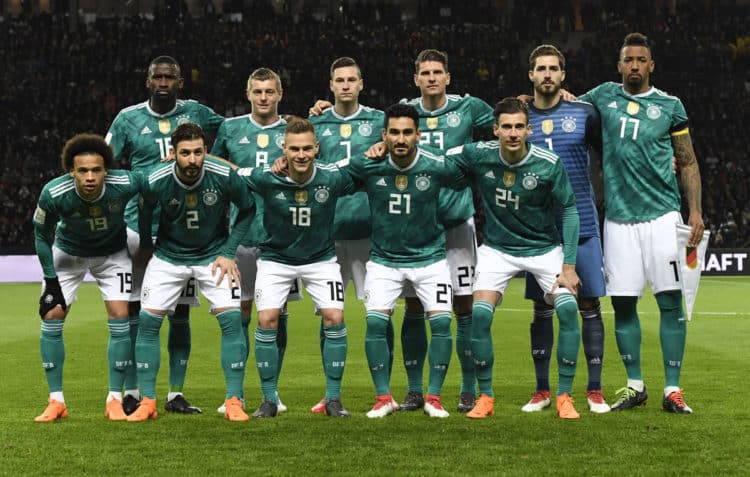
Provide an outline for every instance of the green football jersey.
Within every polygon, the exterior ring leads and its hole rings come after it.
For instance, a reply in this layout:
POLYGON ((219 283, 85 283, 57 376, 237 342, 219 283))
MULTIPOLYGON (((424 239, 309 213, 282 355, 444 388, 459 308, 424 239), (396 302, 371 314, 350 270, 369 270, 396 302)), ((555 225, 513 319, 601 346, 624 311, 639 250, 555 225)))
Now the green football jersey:
MULTIPOLYGON (((147 101, 122 109, 115 118, 104 140, 112 147, 115 159, 129 158, 131 170, 147 173, 169 154, 171 147, 171 135, 178 125, 188 122, 198 123, 210 137, 215 135, 224 119, 210 108, 201 104, 194 100, 177 100, 175 108, 166 114, 158 114, 151 109, 147 101)), ((138 232, 138 214, 137 202, 134 200, 127 204, 126 215, 127 226, 138 232)), ((152 228, 152 235, 156 235, 156 222, 152 228)), ((154 219, 159 216, 155 212, 154 219)))
POLYGON ((304 265, 327 260, 335 256, 335 248, 333 234, 333 223, 338 197, 354 192, 354 185, 350 176, 340 171, 335 165, 315 163, 313 173, 310 179, 304 183, 300 184, 285 176, 278 176, 272 173, 270 166, 237 169, 237 173, 253 191, 262 197, 265 203, 263 222, 267 237, 260 245, 261 251, 260 257, 266 260, 292 265, 304 265))
POLYGON ((141 174, 120 170, 109 170, 104 179, 104 185, 101 195, 93 201, 86 201, 79 196, 74 178, 68 174, 56 178, 47 183, 42 190, 33 219, 37 246, 37 252, 46 277, 55 277, 55 273, 50 245, 53 241, 58 248, 70 255, 82 257, 106 256, 126 248, 126 236, 124 216, 125 205, 145 187, 145 179, 141 174))
MULTIPOLYGON (((170 263, 178 265, 206 265, 219 256, 234 257, 238 244, 247 232, 254 207, 252 196, 235 171, 224 163, 207 156, 204 161, 202 176, 196 183, 189 186, 182 183, 176 176, 176 162, 166 163, 154 169, 148 177, 147 189, 142 195, 141 224, 151 220, 151 215, 156 206, 160 206, 159 223, 154 255, 170 263), (229 234, 227 208, 233 202, 240 210, 240 219, 229 234)), ((141 230, 141 243, 147 235, 141 230)))
POLYGON ((340 161, 341 166, 359 182, 363 183, 368 195, 372 220, 371 248, 370 259, 377 263, 392 267, 423 267, 436 262, 446 257, 444 228, 438 217, 438 200, 441 188, 446 187, 466 188, 466 182, 462 180, 463 175, 454 164, 449 163, 441 156, 428 151, 420 147, 413 162, 405 168, 400 167, 392 161, 389 154, 384 160, 375 161, 362 156, 355 156, 349 161, 340 161))
POLYGON ((524 257, 542 255, 560 245, 561 241, 556 224, 556 211, 558 206, 563 211, 563 229, 566 233, 565 240, 565 263, 575 264, 579 230, 579 224, 575 198, 563 163, 553 151, 527 143, 529 153, 520 161, 512 165, 501 158, 499 141, 482 141, 450 149, 446 161, 453 161, 467 174, 481 196, 485 215, 484 244, 513 256, 524 257), (576 233, 569 236, 567 230, 576 233))
MULTIPOLYGON (((261 168, 266 165, 272 165, 276 159, 284 155, 282 147, 284 142, 284 135, 287 123, 284 119, 280 118, 273 123, 265 126, 261 125, 249 114, 233 118, 227 118, 220 128, 211 151, 212 155, 222 157, 242 168, 261 168)), ((241 245, 252 247, 258 246, 266 237, 263 226, 263 198, 258 194, 254 195, 256 208, 252 224, 248 235, 242 239, 241 245)), ((230 224, 234 225, 237 215, 237 209, 233 206, 231 210, 230 224)))
POLYGON ((620 222, 638 222, 651 220, 668 212, 680 210, 680 196, 676 176, 673 171, 673 157, 672 134, 686 129, 688 125, 687 112, 679 99, 653 87, 646 92, 635 96, 625 92, 621 83, 607 82, 596 87, 582 96, 581 100, 591 102, 600 112, 602 128, 603 150, 603 175, 606 218, 620 222))
MULTIPOLYGON (((446 151, 451 148, 472 142, 474 129, 480 128, 491 128, 494 122, 493 108, 483 100, 469 95, 460 96, 448 93, 446 104, 433 112, 423 108, 421 96, 410 100, 402 99, 401 103, 412 105, 419 111, 421 132, 420 145, 429 145, 442 151, 446 151)), ((461 224, 474 215, 475 212, 470 188, 461 191, 447 190, 440 193, 440 218, 445 228, 451 228, 461 224)))
MULTIPOLYGON (((384 113, 376 109, 360 105, 357 111, 350 116, 344 117, 336 113, 333 108, 326 109, 321 115, 309 117, 315 127, 316 135, 320 145, 321 156, 318 160, 325 160, 326 157, 336 161, 362 155, 374 144, 381 141, 381 132, 384 120, 384 113)), ((340 198, 337 203, 336 215, 334 221, 334 239, 339 240, 356 240, 370 237, 371 227, 371 219, 367 194, 362 190, 352 195, 340 198)))

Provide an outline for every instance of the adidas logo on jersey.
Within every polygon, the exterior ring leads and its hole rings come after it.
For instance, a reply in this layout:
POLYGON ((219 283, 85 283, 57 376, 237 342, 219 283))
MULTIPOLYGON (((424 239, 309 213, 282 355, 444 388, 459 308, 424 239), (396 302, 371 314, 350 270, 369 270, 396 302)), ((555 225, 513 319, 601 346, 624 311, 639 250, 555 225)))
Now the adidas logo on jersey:
POLYGON ((248 144, 250 143, 249 139, 245 136, 243 136, 242 139, 240 139, 238 143, 241 144, 248 144))
POLYGON ((323 132, 322 136, 326 137, 331 136, 332 136, 333 133, 332 132, 330 129, 326 128, 327 129, 323 132))
POLYGON ((387 186, 387 184, 384 178, 380 178, 376 183, 376 185, 381 186, 387 186))
POLYGON ((286 198, 285 194, 282 192, 280 192, 274 197, 281 200, 285 200, 286 198))
POLYGON ((491 179, 495 179, 496 178, 493 172, 494 171, 488 171, 485 175, 485 177, 487 177, 491 179))
POLYGON ((148 126, 147 126, 143 128, 140 133, 142 135, 149 134, 153 133, 152 132, 148 126))
POLYGON ((615 101, 611 101, 613 102, 609 103, 607 107, 610 108, 612 108, 617 109, 617 105, 615 101))

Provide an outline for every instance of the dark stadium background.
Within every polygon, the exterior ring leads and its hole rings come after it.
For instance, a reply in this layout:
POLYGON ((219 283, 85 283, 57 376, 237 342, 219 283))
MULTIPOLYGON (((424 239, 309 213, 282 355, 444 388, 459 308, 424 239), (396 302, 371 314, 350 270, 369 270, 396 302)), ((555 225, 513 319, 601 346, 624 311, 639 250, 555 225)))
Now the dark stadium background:
POLYGON ((247 76, 257 67, 267 66, 281 74, 284 91, 281 114, 305 114, 316 98, 329 98, 327 69, 334 58, 345 55, 355 57, 362 67, 365 85, 360 102, 381 109, 401 98, 419 95, 412 81, 414 56, 423 48, 437 48, 448 52, 452 79, 448 93, 475 95, 492 104, 503 97, 530 92, 526 56, 535 45, 549 42, 561 48, 567 57, 567 89, 578 94, 603 81, 619 79, 615 68, 619 46, 626 32, 639 31, 650 36, 657 68, 651 80, 656 87, 682 98, 691 119, 691 133, 702 173, 704 219, 712 234, 711 248, 750 248, 750 135, 747 112, 750 108, 750 0, 700 1, 510 1, 446 2, 428 0, 320 2, 247 0, 243 1, 42 1, 0 0, 0 255, 34 253, 31 217, 43 183, 60 174, 59 154, 66 139, 79 132, 105 133, 119 108, 146 100, 145 69, 152 57, 163 54, 174 56, 181 64, 186 83, 181 98, 195 98, 228 117, 250 112, 244 93, 247 76))

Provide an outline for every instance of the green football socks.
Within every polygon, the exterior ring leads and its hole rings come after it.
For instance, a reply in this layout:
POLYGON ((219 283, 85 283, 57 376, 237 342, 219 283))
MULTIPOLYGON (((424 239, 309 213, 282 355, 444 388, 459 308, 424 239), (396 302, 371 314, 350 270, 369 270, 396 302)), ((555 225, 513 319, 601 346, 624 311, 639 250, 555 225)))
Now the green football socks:
POLYGON ((376 311, 368 311, 366 319, 365 348, 368 364, 376 391, 376 395, 383 395, 390 394, 390 374, 388 369, 389 357, 389 352, 386 338, 387 328, 387 324, 390 319, 389 315, 376 311))
POLYGON ((443 312, 432 315, 428 319, 430 325, 431 335, 428 354, 429 368, 430 367, 427 394, 436 395, 440 395, 441 391, 448 369, 452 353, 451 316, 450 312, 443 312))
POLYGON ((131 344, 129 320, 127 318, 119 319, 114 319, 110 318, 107 323, 109 331, 109 338, 107 352, 109 371, 109 391, 114 392, 122 392, 125 379, 126 370, 133 367, 132 359, 130 355, 131 349, 131 344))
POLYGON ((473 304, 472 319, 472 328, 471 335, 472 353, 475 365, 476 373, 480 394, 486 394, 490 397, 494 397, 493 388, 493 380, 494 352, 491 331, 495 306, 488 302, 475 300, 473 304))
POLYGON ((137 336, 135 350, 138 384, 142 395, 151 399, 155 399, 156 378, 159 370, 161 357, 160 348, 159 331, 164 319, 164 317, 153 314, 141 308, 139 316, 140 320, 138 338, 137 336))
POLYGON ((63 367, 65 359, 65 349, 62 332, 65 320, 42 320, 41 326, 40 343, 40 347, 42 362, 50 393, 62 391, 63 373, 63 367))
POLYGON ((340 399, 341 387, 348 347, 346 325, 342 324, 324 328, 325 342, 323 352, 323 359, 326 382, 326 401, 333 399, 340 399))
POLYGON ((554 300, 554 304, 559 323, 559 331, 557 351, 558 373, 558 395, 565 393, 572 395, 572 386, 576 370, 576 363, 580 347, 581 340, 578 319, 578 308, 575 296, 568 293, 564 293, 557 296, 554 300))
POLYGON ((226 387, 226 398, 237 397, 243 397, 243 385, 245 369, 245 358, 247 354, 245 342, 242 332, 242 319, 240 310, 238 308, 225 311, 216 315, 217 320, 221 329, 221 362, 225 377, 226 387))

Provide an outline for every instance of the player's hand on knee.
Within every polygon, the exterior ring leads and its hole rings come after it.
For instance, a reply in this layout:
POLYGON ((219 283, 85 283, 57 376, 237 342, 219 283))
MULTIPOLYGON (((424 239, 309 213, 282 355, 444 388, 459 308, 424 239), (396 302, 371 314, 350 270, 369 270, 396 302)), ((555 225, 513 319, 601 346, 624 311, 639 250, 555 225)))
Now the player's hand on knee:
POLYGON ((575 270, 575 265, 564 264, 562 272, 558 276, 556 280, 554 289, 562 287, 567 289, 576 296, 581 286, 581 282, 575 270))
POLYGON ((58 306, 60 310, 54 315, 60 315, 59 311, 62 311, 62 316, 53 316, 53 318, 62 318, 67 307, 59 282, 58 277, 52 278, 44 278, 45 285, 44 290, 39 300, 39 313, 41 318, 44 319, 47 314, 58 306))

